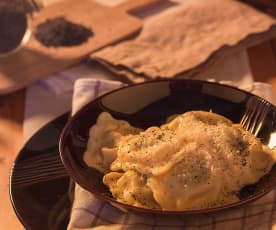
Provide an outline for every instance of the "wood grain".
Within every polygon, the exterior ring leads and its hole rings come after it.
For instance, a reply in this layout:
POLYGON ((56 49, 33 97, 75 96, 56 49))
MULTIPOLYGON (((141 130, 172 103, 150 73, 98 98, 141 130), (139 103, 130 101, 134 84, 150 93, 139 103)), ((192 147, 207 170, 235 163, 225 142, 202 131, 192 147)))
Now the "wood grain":
POLYGON ((23 141, 22 134, 22 128, 24 109, 24 103, 25 93, 23 89, 10 95, 2 96, 0 98, 0 182, 0 195, 1 199, 0 212, 0 229, 9 229, 13 230, 22 229, 22 226, 15 214, 12 207, 9 196, 9 176, 12 164, 18 152, 22 146, 23 141))

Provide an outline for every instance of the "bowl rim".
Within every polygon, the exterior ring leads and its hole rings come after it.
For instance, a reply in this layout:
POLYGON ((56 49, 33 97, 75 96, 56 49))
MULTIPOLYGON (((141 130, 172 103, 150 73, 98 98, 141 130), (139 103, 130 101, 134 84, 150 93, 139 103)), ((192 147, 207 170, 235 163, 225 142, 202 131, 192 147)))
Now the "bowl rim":
POLYGON ((78 176, 75 174, 73 169, 69 166, 69 162, 68 157, 64 150, 66 146, 64 141, 68 135, 71 127, 73 123, 79 116, 87 111, 92 103, 96 101, 99 101, 103 98, 109 95, 124 89, 129 88, 136 87, 140 85, 150 84, 154 83, 163 82, 188 82, 192 83, 192 82, 204 84, 216 85, 219 87, 224 87, 239 91, 244 93, 250 97, 256 97, 265 101, 270 108, 276 113, 276 106, 260 96, 254 94, 238 87, 225 84, 219 82, 215 82, 203 80, 191 79, 157 79, 159 80, 154 80, 137 83, 132 84, 120 87, 110 91, 96 98, 91 100, 81 108, 73 115, 70 116, 67 122, 62 130, 59 140, 59 151, 62 162, 70 178, 76 183, 83 188, 87 190, 101 200, 107 202, 121 210, 125 211, 129 210, 134 211, 140 213, 151 213, 165 215, 191 215, 211 213, 228 210, 234 208, 239 207, 246 204, 256 200, 264 196, 275 188, 276 184, 274 185, 266 186, 265 189, 253 195, 239 201, 222 206, 202 209, 184 210, 181 211, 177 210, 171 210, 153 209, 137 207, 132 205, 126 204, 118 201, 114 198, 103 194, 91 188, 87 182, 82 183, 78 176))

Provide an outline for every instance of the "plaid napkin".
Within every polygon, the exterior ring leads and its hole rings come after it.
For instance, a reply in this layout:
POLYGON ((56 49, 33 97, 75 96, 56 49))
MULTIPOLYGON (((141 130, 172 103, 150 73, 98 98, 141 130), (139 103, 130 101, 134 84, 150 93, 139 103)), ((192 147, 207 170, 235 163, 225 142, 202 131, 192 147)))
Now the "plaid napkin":
MULTIPOLYGON (((276 194, 275 190, 269 193, 260 199, 254 202, 239 208, 232 209, 214 214, 208 214, 200 216, 187 217, 183 216, 164 216, 144 215, 131 212, 125 213, 96 198, 90 193, 76 184, 74 201, 71 213, 71 217, 68 229, 72 230, 89 229, 94 229, 98 230, 109 229, 119 230, 126 229, 160 229, 164 230, 168 229, 172 230, 185 229, 190 230, 198 229, 202 230, 215 229, 231 230, 248 229, 264 230, 269 229, 276 229, 276 194)), ((80 108, 92 99, 108 91, 124 85, 118 81, 85 79, 80 79, 75 82, 73 101, 73 114, 80 108)), ((263 83, 254 83, 242 88, 263 97, 276 105, 276 99, 271 86, 263 83)), ((224 83, 232 84, 230 81, 224 83)))

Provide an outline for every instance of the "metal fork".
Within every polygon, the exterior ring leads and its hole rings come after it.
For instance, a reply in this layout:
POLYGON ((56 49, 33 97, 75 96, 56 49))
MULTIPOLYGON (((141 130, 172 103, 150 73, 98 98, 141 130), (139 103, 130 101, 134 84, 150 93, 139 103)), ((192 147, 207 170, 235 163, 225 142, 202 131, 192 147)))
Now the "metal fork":
POLYGON ((265 119, 269 110, 269 103, 263 99, 256 97, 251 97, 248 101, 246 105, 246 110, 240 122, 240 123, 243 127, 245 129, 250 132, 255 136, 257 136, 259 132, 263 125, 265 119))
POLYGON ((45 154, 42 154, 19 162, 13 166, 13 171, 12 182, 13 186, 20 187, 52 180, 60 178, 67 177, 68 175, 66 171, 58 154, 49 153, 45 154))

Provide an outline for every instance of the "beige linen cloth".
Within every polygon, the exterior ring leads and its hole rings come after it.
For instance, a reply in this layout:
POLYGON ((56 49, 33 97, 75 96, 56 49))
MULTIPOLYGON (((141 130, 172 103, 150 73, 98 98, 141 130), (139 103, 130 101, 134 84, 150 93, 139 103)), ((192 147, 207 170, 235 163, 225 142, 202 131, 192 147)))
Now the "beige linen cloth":
POLYGON ((175 4, 158 13, 149 16, 143 19, 144 24, 143 29, 139 35, 133 39, 102 49, 95 53, 91 54, 91 58, 98 61, 113 71, 132 81, 141 81, 145 79, 153 79, 161 77, 169 78, 174 77, 191 77, 197 76, 197 78, 206 79, 208 75, 207 69, 218 61, 220 56, 221 57, 264 41, 276 36, 276 21, 270 16, 261 12, 246 4, 233 0, 172 0, 175 4))
MULTIPOLYGON (((254 229, 259 230, 276 229, 276 194, 275 190, 269 193, 262 198, 252 203, 245 206, 227 211, 220 212, 216 214, 208 214, 199 217, 167 216, 159 217, 151 215, 141 215, 130 212, 125 213, 94 197, 91 193, 76 185, 75 190, 75 196, 71 214, 71 218, 68 227, 69 230, 92 229, 102 230, 105 229, 113 229, 117 230, 130 229, 149 229, 176 230, 185 229, 189 230, 200 229, 205 230, 212 229, 233 230, 254 229)), ((75 83, 73 98, 73 114, 75 112, 92 99, 108 91, 122 86, 122 83, 117 81, 88 79, 78 79, 75 83)), ((271 86, 263 83, 252 83, 254 84, 244 85, 243 88, 251 92, 262 96, 276 105, 276 98, 271 86)), ((227 82, 227 84, 232 84, 232 82, 227 82)))

